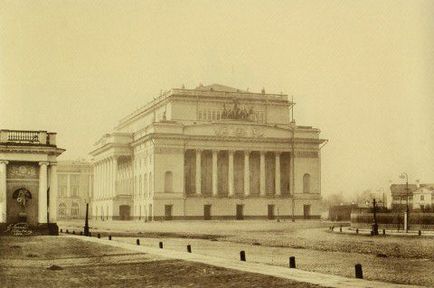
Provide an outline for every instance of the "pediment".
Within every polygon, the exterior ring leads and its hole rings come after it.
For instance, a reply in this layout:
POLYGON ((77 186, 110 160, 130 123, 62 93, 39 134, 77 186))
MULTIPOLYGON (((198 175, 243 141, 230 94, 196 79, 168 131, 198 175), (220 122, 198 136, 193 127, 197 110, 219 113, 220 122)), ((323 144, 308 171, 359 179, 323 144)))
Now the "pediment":
POLYGON ((246 121, 221 121, 217 122, 196 125, 192 125, 184 127, 184 135, 203 136, 231 137, 246 138, 283 138, 287 139, 291 136, 291 132, 289 129, 261 124, 254 123, 246 121))

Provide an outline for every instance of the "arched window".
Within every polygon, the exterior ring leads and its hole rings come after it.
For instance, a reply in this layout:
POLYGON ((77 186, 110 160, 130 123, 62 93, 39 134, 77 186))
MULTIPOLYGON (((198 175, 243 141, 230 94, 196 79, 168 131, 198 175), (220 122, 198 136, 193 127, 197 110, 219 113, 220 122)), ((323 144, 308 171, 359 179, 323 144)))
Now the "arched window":
POLYGON ((165 174, 164 191, 164 192, 168 193, 173 192, 173 175, 171 171, 166 171, 165 174))
POLYGON ((76 203, 72 203, 71 208, 71 217, 78 217, 79 215, 79 205, 76 203))
POLYGON ((60 217, 66 217, 66 205, 64 203, 60 203, 58 209, 58 213, 60 217))
POLYGON ((305 175, 304 173, 303 180, 303 193, 310 193, 310 174, 306 173, 305 175))

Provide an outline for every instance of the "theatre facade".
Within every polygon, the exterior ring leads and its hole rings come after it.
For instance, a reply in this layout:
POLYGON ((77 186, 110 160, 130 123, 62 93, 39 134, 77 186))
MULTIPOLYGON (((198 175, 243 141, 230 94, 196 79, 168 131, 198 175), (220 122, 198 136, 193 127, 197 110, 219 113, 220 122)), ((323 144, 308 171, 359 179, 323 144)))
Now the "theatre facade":
POLYGON ((320 138, 320 130, 309 126, 298 126, 290 118, 290 109, 293 104, 285 94, 253 93, 215 84, 191 89, 172 89, 162 94, 151 102, 122 119, 114 130, 100 138, 91 152, 94 178, 94 186, 91 204, 93 217, 100 220, 118 219, 122 220, 221 219, 319 218, 321 194, 321 145, 326 141, 320 138))

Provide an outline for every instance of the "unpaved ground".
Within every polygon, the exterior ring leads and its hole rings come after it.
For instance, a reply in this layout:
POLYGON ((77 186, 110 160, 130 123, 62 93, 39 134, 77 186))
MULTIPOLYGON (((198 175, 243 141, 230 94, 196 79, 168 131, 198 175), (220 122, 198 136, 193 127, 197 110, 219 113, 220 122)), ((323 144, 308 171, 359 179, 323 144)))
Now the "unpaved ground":
POLYGON ((64 237, 42 236, 35 236, 31 237, 0 237, 0 287, 160 287, 282 287, 311 288, 318 286, 305 283, 301 283, 279 278, 215 267, 207 265, 176 260, 169 260, 157 256, 139 253, 127 250, 64 237), (59 270, 47 269, 56 266, 59 270))
MULTIPOLYGON (((109 234, 116 235, 113 239, 135 243, 135 238, 140 237, 142 244, 157 247, 159 241, 164 241, 165 248, 185 251, 187 244, 192 244, 194 253, 229 258, 233 259, 239 256, 239 250, 246 250, 248 261, 252 261, 284 266, 288 265, 288 256, 296 256, 297 264, 300 269, 350 277, 354 277, 354 264, 359 263, 363 264, 364 275, 366 279, 406 284, 421 285, 434 287, 434 238, 381 236, 377 237, 332 233, 328 232, 328 224, 318 222, 302 222, 248 221, 197 221, 189 222, 177 221, 157 223, 120 222, 100 222, 92 223, 93 228, 102 231, 103 237, 109 234), (130 238, 118 239, 129 234, 130 238)), ((63 227, 73 227, 73 223, 65 223, 63 227)))

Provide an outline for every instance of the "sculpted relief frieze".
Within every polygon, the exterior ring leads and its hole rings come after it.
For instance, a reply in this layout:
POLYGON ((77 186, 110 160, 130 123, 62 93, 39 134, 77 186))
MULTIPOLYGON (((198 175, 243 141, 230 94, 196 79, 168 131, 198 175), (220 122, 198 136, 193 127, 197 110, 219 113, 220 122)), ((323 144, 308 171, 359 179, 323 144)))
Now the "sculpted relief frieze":
POLYGON ((30 164, 9 164, 7 168, 7 178, 17 179, 28 178, 38 178, 39 176, 37 172, 38 172, 35 166, 30 164))
POLYGON ((237 125, 220 125, 222 126, 218 126, 214 127, 214 131, 217 136, 224 137, 248 137, 259 138, 264 136, 264 128, 260 127, 241 127, 237 125))

